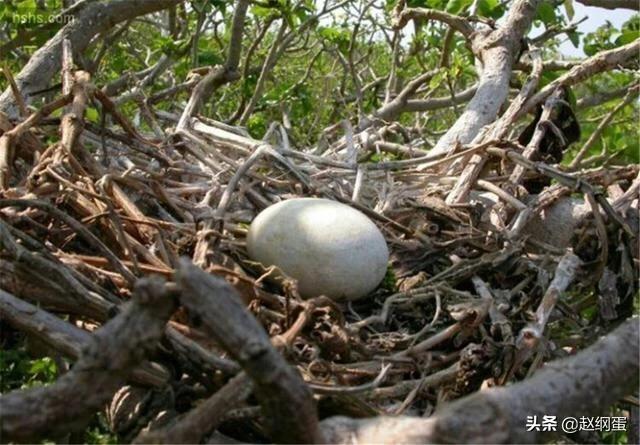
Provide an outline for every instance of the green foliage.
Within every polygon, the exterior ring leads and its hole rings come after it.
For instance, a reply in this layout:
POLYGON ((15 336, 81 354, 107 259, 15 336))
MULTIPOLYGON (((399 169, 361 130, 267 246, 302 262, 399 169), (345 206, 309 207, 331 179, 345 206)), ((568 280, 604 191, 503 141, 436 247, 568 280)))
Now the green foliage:
POLYGON ((573 20, 574 15, 575 17, 575 12, 573 2, 573 0, 564 0, 563 4, 567 17, 569 20, 573 20))
MULTIPOLYGON (((30 357, 23 343, 6 348, 5 344, 0 352, 0 395, 15 390, 31 388, 46 385, 54 382, 57 377, 58 371, 54 360, 49 357, 35 358, 30 357)), ((90 444, 114 444, 119 443, 117 437, 110 431, 103 414, 96 414, 86 429, 82 434, 81 441, 90 444)), ((55 443, 46 439, 42 444, 55 443)))
POLYGON ((478 0, 478 15, 481 17, 485 17, 495 19, 502 17, 506 11, 502 3, 498 0, 478 0))
POLYGON ((263 114, 259 113, 257 114, 253 114, 249 119, 247 123, 247 129, 252 136, 257 137, 265 133, 267 129, 268 124, 263 114))
POLYGON ((446 6, 445 11, 453 14, 459 14, 467 10, 470 5, 472 4, 472 0, 449 0, 446 6))
POLYGON ((544 1, 539 4, 536 13, 536 19, 541 21, 546 27, 548 27, 557 23, 558 19, 554 5, 549 1, 544 1))
POLYGON ((50 358, 46 357, 36 359, 32 359, 22 347, 18 349, 8 349, 0 351, 0 393, 4 393, 16 389, 27 388, 44 385, 50 383, 55 380, 57 373, 57 368, 54 361, 50 358))
MULTIPOLYGON (((407 7, 418 7, 429 8, 439 10, 444 10, 449 0, 407 0, 407 7)), ((395 2, 391 2, 392 6, 395 5, 395 2)))
POLYGON ((584 41, 584 52, 589 56, 593 55, 598 52, 604 50, 612 49, 616 47, 630 43, 640 37, 640 14, 636 14, 624 24, 619 31, 609 22, 607 22, 592 33, 586 35, 584 41))
POLYGON ((330 27, 318 27, 318 35, 327 42, 334 44, 343 53, 347 51, 350 42, 351 36, 350 30, 343 26, 334 26, 330 27))
MULTIPOLYGON (((605 444, 612 444, 610 445, 619 444, 629 444, 628 440, 627 431, 604 431, 599 433, 600 439, 600 443, 605 444)), ((627 417, 627 429, 631 427, 628 422, 628 414, 623 411, 617 406, 614 405, 605 416, 614 417, 627 417)))
POLYGON ((391 293, 397 292, 397 278, 395 274, 394 270, 390 265, 387 269, 385 276, 382 282, 381 287, 391 293))
POLYGON ((106 445, 119 443, 117 436, 112 433, 109 429, 103 414, 101 413, 96 416, 84 433, 84 441, 88 444, 106 445))

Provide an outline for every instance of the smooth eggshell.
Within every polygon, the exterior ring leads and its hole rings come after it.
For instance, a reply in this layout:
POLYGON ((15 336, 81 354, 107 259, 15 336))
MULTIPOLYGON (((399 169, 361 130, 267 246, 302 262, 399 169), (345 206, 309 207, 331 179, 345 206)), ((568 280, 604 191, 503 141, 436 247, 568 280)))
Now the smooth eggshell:
POLYGON ((375 224, 362 213, 346 205, 331 200, 312 198, 300 198, 288 200, 272 205, 260 213, 252 223, 247 236, 247 248, 250 257, 266 266, 276 266, 287 275, 298 280, 298 290, 303 298, 325 295, 335 299, 354 300, 365 296, 375 289, 385 276, 389 254, 385 239, 375 224))

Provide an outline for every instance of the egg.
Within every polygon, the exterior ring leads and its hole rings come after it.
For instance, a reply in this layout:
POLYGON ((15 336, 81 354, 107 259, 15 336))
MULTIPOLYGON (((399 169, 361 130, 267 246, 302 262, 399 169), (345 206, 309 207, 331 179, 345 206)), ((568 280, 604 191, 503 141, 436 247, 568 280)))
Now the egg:
POLYGON ((266 267, 275 266, 286 275, 297 280, 299 293, 304 299, 324 295, 336 300, 355 300, 365 297, 376 288, 385 276, 389 257, 388 247, 382 234, 375 224, 361 212, 341 203, 325 199, 313 198, 297 198, 280 202, 265 209, 252 221, 247 237, 247 248, 249 256, 266 267))

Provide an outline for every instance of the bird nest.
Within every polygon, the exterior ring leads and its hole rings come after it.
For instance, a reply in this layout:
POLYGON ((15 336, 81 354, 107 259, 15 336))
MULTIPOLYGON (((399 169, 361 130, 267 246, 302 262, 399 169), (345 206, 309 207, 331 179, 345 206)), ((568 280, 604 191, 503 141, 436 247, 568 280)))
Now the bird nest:
MULTIPOLYGON (((605 328, 630 315, 638 278, 633 258, 634 229, 627 208, 639 167, 610 167, 570 174, 540 161, 532 162, 518 143, 507 139, 456 147, 442 155, 429 155, 419 137, 395 123, 354 135, 348 126, 327 132, 327 147, 304 150, 293 148, 283 127, 274 123, 261 141, 251 138, 245 131, 200 117, 185 121, 167 112, 154 113, 155 134, 141 134, 98 89, 91 93, 110 114, 113 126, 83 121, 76 96, 67 95, 26 118, 15 121, 3 117, 0 150, 11 162, 2 164, 3 188, 0 201, 0 273, 3 313, 8 324, 44 342, 47 354, 99 373, 98 362, 109 370, 103 395, 88 381, 74 389, 87 395, 85 413, 109 400, 106 419, 121 440, 226 439, 269 441, 268 397, 280 378, 300 378, 313 394, 320 419, 340 415, 354 418, 406 414, 428 417, 439 404, 493 386, 525 378, 548 360, 573 354, 591 341, 605 328), (267 280, 271 271, 249 260, 244 244, 248 226, 257 213, 271 204, 294 197, 320 197, 342 202, 366 214, 383 232, 392 255, 386 278, 372 295, 352 303, 322 298, 300 299, 293 279, 267 280), (571 245, 552 245, 526 229, 553 202, 579 192, 591 207, 571 230, 571 245), (152 328, 126 310, 133 293, 139 301, 172 301, 168 323, 152 328), (445 198, 459 182, 460 166, 476 155, 488 164, 482 176, 453 203, 445 198), (509 183, 510 172, 518 166, 523 172, 520 183, 541 178, 554 182, 528 201, 526 187, 509 183), (275 350, 297 374, 268 374, 282 369, 268 348, 275 350), (129 359, 123 361, 99 359, 113 347, 129 359), (270 347, 254 340, 262 335, 251 323, 256 323, 269 335, 270 347), (124 316, 133 316, 116 331, 108 326, 124 316), (142 341, 156 331, 161 341, 150 346, 142 341), (50 117, 54 109, 69 107, 61 119, 50 117), (482 197, 488 193, 498 197, 490 207, 482 197), (10 306, 24 308, 8 317, 10 306)), ((3 342, 10 345, 12 334, 5 332, 3 342)))

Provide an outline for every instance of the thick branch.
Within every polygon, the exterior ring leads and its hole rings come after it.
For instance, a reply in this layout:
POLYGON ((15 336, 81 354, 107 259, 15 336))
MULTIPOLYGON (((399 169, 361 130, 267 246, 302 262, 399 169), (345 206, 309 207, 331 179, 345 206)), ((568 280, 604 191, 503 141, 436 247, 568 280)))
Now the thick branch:
MULTIPOLYGON (((91 334, 49 313, 6 292, 0 290, 0 315, 3 321, 7 322, 15 328, 37 338, 45 344, 65 356, 75 360, 81 356, 82 348, 91 342, 91 334)), ((147 363, 133 370, 132 379, 143 384, 159 387, 165 384, 169 377, 167 372, 162 368, 154 367, 147 363)))
POLYGON ((582 63, 548 84, 541 90, 527 101, 518 115, 519 118, 532 109, 536 105, 540 103, 559 87, 564 86, 572 86, 596 74, 609 70, 614 69, 634 58, 637 58, 640 50, 640 39, 636 39, 635 41, 623 46, 611 50, 603 51, 587 59, 582 63))
POLYGON ((174 307, 174 302, 165 294, 163 282, 156 280, 142 280, 137 283, 134 299, 119 316, 109 322, 95 334, 79 360, 71 370, 50 386, 14 391, 0 397, 2 412, 0 419, 0 435, 3 441, 34 441, 56 433, 65 433, 83 427, 88 418, 104 405, 119 387, 123 385, 134 367, 155 348, 164 331, 164 326, 174 307))
MULTIPOLYGON (((62 43, 65 38, 69 40, 76 53, 81 53, 89 44, 92 37, 109 29, 120 22, 153 12, 161 10, 182 2, 182 0, 114 0, 110 1, 83 2, 77 11, 73 11, 73 20, 65 26, 52 38, 37 51, 33 55, 29 61, 16 78, 16 83, 27 103, 33 97, 28 94, 45 89, 54 75, 61 70, 61 61, 62 43)), ((0 110, 12 116, 17 116, 17 109, 11 89, 7 88, 0 97, 0 110)))
POLYGON ((437 70, 432 70, 420 75, 408 82, 399 94, 394 98, 375 111, 374 115, 381 119, 389 121, 394 120, 405 108, 408 100, 416 91, 419 87, 430 80, 437 72, 437 70))
POLYGON ((472 45, 474 53, 483 65, 477 91, 465 110, 455 123, 439 141, 432 150, 434 154, 448 151, 453 146, 457 143, 466 144, 473 140, 482 127, 494 121, 501 106, 507 98, 512 69, 517 55, 520 50, 522 38, 532 22, 539 0, 519 0, 514 3, 509 12, 506 22, 496 30, 489 32, 478 32, 472 36, 472 45))
POLYGON ((469 38, 474 31, 468 20, 464 18, 446 12, 433 9, 421 8, 407 8, 402 11, 396 19, 394 24, 394 28, 402 28, 407 24, 409 20, 436 20, 447 24, 452 28, 461 33, 464 37, 469 38))
POLYGON ((477 90, 477 85, 474 85, 456 94, 450 96, 425 99, 411 99, 407 101, 402 111, 411 112, 419 112, 430 111, 450 107, 454 105, 458 105, 468 101, 474 96, 477 90))

